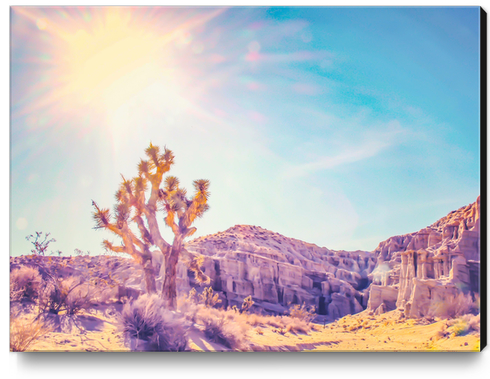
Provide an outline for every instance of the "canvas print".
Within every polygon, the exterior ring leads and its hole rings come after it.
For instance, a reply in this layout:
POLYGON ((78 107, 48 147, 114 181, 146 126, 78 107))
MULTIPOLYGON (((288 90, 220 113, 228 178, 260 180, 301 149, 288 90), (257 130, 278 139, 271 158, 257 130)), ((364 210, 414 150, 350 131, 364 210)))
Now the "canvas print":
POLYGON ((478 7, 41 7, 14 6, 10 10, 10 350, 14 352, 112 351, 116 352, 253 351, 480 351, 486 343, 480 332, 482 210, 480 205, 481 171, 480 46, 484 12, 478 7))

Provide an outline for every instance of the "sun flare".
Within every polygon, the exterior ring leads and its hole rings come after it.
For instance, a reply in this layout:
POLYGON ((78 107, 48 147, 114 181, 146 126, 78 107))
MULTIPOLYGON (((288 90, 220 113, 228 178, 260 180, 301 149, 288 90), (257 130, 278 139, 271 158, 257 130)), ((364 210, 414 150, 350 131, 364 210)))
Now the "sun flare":
POLYGON ((115 10, 106 12, 104 22, 98 23, 89 29, 79 29, 74 33, 66 33, 63 37, 67 47, 65 51, 66 56, 62 69, 65 86, 64 91, 68 94, 76 94, 77 99, 84 104, 101 101, 109 108, 117 107, 124 99, 138 92, 152 81, 158 78, 164 68, 156 63, 160 60, 158 54, 165 42, 165 36, 159 37, 146 31, 143 27, 139 28, 137 24, 132 25, 130 15, 115 10))
POLYGON ((20 7, 13 9, 32 22, 37 33, 41 33, 44 41, 48 42, 46 48, 38 47, 40 52, 39 62, 50 66, 47 69, 50 84, 48 88, 45 79, 36 83, 36 93, 44 93, 32 107, 39 108, 54 106, 57 113, 69 114, 85 109, 100 110, 106 114, 118 109, 130 98, 136 96, 154 84, 166 81, 174 76, 176 64, 169 55, 168 44, 189 43, 191 39, 191 30, 219 14, 222 9, 197 16, 191 15, 176 22, 170 10, 161 8, 146 11, 123 7, 75 8, 64 9, 34 10, 20 7))

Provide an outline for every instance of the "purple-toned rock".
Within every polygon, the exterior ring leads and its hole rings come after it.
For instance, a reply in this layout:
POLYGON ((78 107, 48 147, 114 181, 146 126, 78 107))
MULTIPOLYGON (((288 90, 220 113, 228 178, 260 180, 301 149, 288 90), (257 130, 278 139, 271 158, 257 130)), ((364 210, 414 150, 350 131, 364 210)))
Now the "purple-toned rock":
POLYGON ((391 238, 380 243, 374 252, 378 264, 370 275, 371 283, 368 308, 375 311, 383 301, 390 310, 388 303, 393 303, 393 293, 397 292, 395 307, 405 310, 409 317, 422 317, 434 310, 442 302, 451 302, 458 294, 479 293, 480 253, 480 196, 476 202, 452 212, 428 227, 417 232, 391 238))

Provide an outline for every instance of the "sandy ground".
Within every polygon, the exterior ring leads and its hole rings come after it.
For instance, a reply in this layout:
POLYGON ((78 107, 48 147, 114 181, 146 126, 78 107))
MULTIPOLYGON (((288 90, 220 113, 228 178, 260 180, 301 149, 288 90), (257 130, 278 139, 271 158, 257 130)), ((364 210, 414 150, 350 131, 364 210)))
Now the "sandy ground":
MULTIPOLYGON (((306 334, 288 332, 284 333, 275 327, 263 325, 252 327, 248 333, 248 340, 252 351, 311 351, 315 352, 330 351, 479 351, 480 336, 476 333, 456 337, 448 320, 434 320, 430 322, 422 320, 401 320, 398 312, 394 311, 377 316, 370 316, 367 312, 345 317, 333 323, 325 325, 313 324, 313 330, 306 334)), ((49 333, 30 346, 29 351, 112 351, 121 352, 130 350, 124 345, 122 333, 118 330, 114 315, 114 308, 102 308, 77 316, 75 322, 63 330, 49 333)), ((228 351, 229 349, 217 343, 209 341, 198 328, 192 327, 188 333, 190 351, 228 351)))
POLYGON ((314 351, 318 352, 325 351, 479 351, 480 343, 480 334, 470 334, 463 336, 454 336, 447 324, 446 320, 435 321, 426 325, 420 320, 399 320, 399 313, 394 311, 378 316, 369 316, 366 312, 351 316, 347 316, 332 324, 322 325, 315 325, 314 330, 307 335, 287 333, 283 335, 278 334, 275 328, 261 328, 261 334, 256 333, 251 339, 255 350, 284 351, 314 351))
POLYGON ((39 340, 32 344, 28 351, 63 351, 82 352, 107 351, 120 352, 129 350, 124 344, 124 339, 122 333, 118 330, 117 323, 114 317, 114 307, 100 307, 100 309, 92 310, 76 316, 72 318, 73 322, 65 323, 66 327, 61 331, 59 330, 48 333, 39 340))

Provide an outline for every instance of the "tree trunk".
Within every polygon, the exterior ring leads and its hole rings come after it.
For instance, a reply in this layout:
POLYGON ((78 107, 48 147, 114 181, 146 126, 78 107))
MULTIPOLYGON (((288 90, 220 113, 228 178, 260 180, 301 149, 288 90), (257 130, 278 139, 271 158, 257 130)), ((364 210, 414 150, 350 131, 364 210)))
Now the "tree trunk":
POLYGON ((167 302, 167 306, 172 310, 176 309, 176 299, 177 295, 176 290, 176 269, 179 258, 182 248, 183 237, 179 235, 180 236, 175 236, 171 251, 167 261, 166 259, 165 278, 162 293, 163 299, 167 302))
POLYGON ((146 258, 143 262, 143 267, 145 278, 146 289, 148 294, 151 294, 156 292, 156 288, 155 271, 153 267, 152 262, 151 256, 150 254, 150 258, 146 258))

